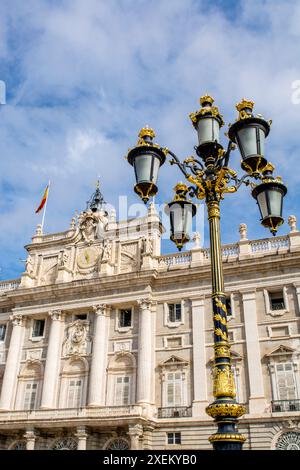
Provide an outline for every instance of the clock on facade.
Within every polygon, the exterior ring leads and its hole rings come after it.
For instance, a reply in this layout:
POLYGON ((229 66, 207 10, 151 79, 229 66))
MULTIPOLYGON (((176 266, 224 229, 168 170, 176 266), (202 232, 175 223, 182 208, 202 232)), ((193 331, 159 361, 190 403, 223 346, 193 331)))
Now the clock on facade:
POLYGON ((77 263, 80 268, 89 268, 95 265, 97 261, 98 255, 98 254, 95 249, 91 248, 84 248, 78 255, 77 259, 77 263))

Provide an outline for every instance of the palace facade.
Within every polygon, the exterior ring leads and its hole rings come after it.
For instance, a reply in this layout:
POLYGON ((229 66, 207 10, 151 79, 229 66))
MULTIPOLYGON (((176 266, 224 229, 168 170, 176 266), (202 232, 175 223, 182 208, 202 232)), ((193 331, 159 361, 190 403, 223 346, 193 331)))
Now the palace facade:
MULTIPOLYGON (((211 449, 208 438, 217 429, 204 410, 212 400, 213 328, 210 293, 211 289, 209 249, 200 247, 197 236, 192 250, 181 253, 162 255, 160 250, 163 227, 152 203, 146 217, 117 222, 114 211, 109 216, 103 211, 84 210, 65 232, 43 235, 40 225, 27 248, 26 269, 20 279, 0 282, 0 449, 211 449)), ((258 240, 248 240, 246 224, 240 224, 240 240, 222 247, 231 349, 238 401, 245 404, 247 412, 240 420, 239 430, 248 437, 243 449, 300 449, 300 233, 297 229, 295 217, 289 217, 290 232, 286 235, 258 240)))

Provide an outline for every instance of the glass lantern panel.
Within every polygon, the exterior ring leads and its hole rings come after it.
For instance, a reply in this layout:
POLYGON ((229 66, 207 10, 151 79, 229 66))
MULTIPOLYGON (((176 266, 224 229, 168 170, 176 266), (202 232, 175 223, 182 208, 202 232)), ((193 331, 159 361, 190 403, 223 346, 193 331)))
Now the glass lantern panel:
POLYGON ((192 224, 192 219, 193 215, 192 214, 192 205, 190 205, 185 208, 184 219, 184 231, 187 235, 191 232, 192 224))
POLYGON ((265 147, 264 143, 265 145, 265 132, 261 129, 259 129, 260 146, 260 155, 264 156, 265 147))
POLYGON ((150 174, 151 170, 152 156, 146 155, 140 155, 136 157, 134 162, 135 166, 136 175, 137 183, 148 181, 150 181, 150 174))
POLYGON ((135 158, 135 168, 137 183, 146 182, 152 181, 152 182, 156 183, 158 174, 159 166, 160 168, 160 163, 159 159, 150 154, 140 155, 135 158), (153 162, 153 168, 152 165, 152 160, 153 162))
POLYGON ((158 182, 157 181, 159 168, 160 168, 160 162, 159 158, 153 157, 153 162, 152 177, 151 181, 154 183, 158 182))
POLYGON ((241 154, 242 154, 243 159, 247 158, 249 156, 253 155, 257 155, 257 151, 256 132, 256 128, 254 127, 245 127, 240 129, 237 133, 238 133, 238 142, 241 154))
POLYGON ((198 137, 199 145, 200 145, 206 142, 210 142, 215 141, 219 142, 219 124, 217 120, 213 118, 202 118, 204 119, 199 119, 198 124, 198 137))
POLYGON ((267 202, 266 195, 267 191, 263 191, 257 195, 257 200, 259 207, 262 219, 263 219, 269 215, 268 212, 267 202))
POLYGON ((183 207, 179 204, 173 204, 170 210, 171 222, 171 228, 174 234, 175 235, 188 234, 190 231, 192 223, 192 204, 185 204, 183 207))
POLYGON ((269 200, 270 213, 274 216, 281 216, 282 206, 282 192, 279 190, 274 188, 267 191, 268 195, 267 196, 269 200))

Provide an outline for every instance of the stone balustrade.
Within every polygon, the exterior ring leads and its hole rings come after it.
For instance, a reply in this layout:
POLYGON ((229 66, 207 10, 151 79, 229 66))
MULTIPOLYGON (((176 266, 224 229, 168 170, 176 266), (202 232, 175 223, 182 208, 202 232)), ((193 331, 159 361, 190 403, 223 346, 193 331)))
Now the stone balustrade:
POLYGON ((121 418, 123 417, 142 416, 142 407, 135 405, 128 405, 126 406, 111 406, 95 407, 69 408, 53 409, 45 410, 41 409, 31 410, 0 411, 0 423, 19 421, 41 421, 45 420, 50 421, 79 419, 82 418, 111 418, 116 417, 121 418))
POLYGON ((15 280, 1 281, 0 282, 0 294, 7 291, 16 289, 19 287, 21 280, 19 279, 13 279, 15 280))

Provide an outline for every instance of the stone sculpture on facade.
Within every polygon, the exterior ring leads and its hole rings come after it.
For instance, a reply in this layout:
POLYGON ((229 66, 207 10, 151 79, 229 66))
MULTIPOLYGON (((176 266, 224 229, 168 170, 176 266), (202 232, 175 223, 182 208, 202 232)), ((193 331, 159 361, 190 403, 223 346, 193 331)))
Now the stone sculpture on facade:
POLYGON ((296 227, 297 220, 296 216, 292 215, 291 214, 288 218, 288 223, 290 227, 290 231, 292 232, 296 232, 297 230, 297 225, 296 227))
POLYGON ((67 336, 64 345, 64 356, 75 355, 83 355, 87 353, 87 336, 88 332, 89 322, 85 320, 76 320, 70 324, 67 328, 67 336))

